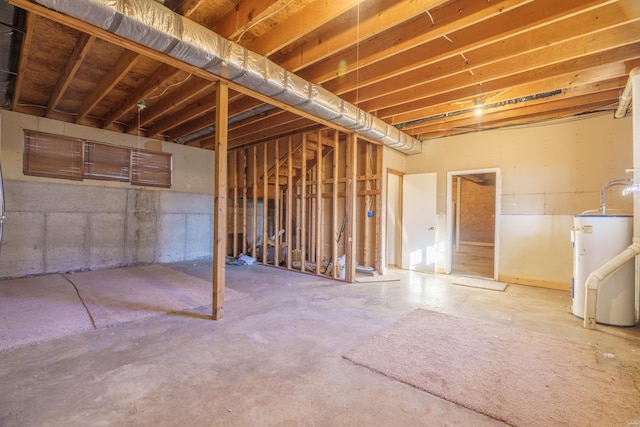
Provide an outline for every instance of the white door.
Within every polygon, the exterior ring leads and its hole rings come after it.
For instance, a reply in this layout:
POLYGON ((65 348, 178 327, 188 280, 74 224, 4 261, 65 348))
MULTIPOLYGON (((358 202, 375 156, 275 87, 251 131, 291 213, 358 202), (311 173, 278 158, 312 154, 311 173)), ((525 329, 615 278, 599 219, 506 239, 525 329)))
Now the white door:
POLYGON ((386 256, 387 264, 400 267, 401 263, 399 258, 400 252, 401 233, 400 202, 399 198, 400 180, 401 176, 391 173, 387 173, 387 213, 386 217, 387 221, 386 225, 387 239, 387 251, 386 256))
POLYGON ((435 240, 436 218, 436 173, 403 175, 403 206, 402 211, 403 217, 402 226, 402 268, 427 272, 434 272, 435 262, 443 258, 443 251, 436 247, 435 240))

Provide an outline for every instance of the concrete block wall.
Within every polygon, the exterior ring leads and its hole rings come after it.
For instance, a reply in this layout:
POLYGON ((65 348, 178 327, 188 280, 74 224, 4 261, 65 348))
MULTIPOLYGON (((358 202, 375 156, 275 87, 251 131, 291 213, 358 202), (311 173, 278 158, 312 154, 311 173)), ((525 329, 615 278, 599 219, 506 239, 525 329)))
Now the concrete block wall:
POLYGON ((162 263, 211 258, 213 245, 213 196, 209 194, 186 193, 158 190, 80 186, 64 183, 5 180, 6 219, 4 223, 4 233, 0 255, 0 278, 19 277, 36 274, 108 268, 133 264, 158 262, 162 263))

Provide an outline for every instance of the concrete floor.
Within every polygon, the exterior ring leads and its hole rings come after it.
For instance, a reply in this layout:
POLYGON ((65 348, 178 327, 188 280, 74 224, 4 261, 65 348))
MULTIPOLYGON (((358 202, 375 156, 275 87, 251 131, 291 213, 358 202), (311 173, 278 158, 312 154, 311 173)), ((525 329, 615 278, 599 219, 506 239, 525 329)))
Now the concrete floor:
MULTIPOLYGON (((0 426, 144 426, 148 425, 229 426, 369 425, 388 426, 492 426, 504 424, 346 361, 341 355, 418 307, 532 330, 596 345, 600 362, 635 373, 640 382, 640 328, 604 328, 592 332, 581 328, 581 321, 569 314, 570 293, 513 285, 502 292, 453 285, 447 276, 394 271, 401 281, 347 284, 262 266, 241 267, 227 266, 227 286, 246 295, 227 304, 223 321, 209 320, 211 306, 198 307, 194 311, 162 315, 141 321, 86 332, 40 344, 0 352, 0 426)), ((207 280, 211 279, 211 265, 183 263, 170 267, 207 280)))

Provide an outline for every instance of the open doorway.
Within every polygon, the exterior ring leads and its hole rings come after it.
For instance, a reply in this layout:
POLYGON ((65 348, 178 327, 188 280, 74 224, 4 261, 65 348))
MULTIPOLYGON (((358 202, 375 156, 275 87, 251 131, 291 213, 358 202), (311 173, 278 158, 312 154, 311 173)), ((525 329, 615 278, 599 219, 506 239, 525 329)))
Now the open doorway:
POLYGON ((447 190, 448 198, 447 210, 448 230, 448 262, 447 273, 452 274, 492 279, 497 280, 497 251, 498 233, 496 220, 499 203, 499 192, 500 172, 496 169, 450 172, 448 176, 447 190))

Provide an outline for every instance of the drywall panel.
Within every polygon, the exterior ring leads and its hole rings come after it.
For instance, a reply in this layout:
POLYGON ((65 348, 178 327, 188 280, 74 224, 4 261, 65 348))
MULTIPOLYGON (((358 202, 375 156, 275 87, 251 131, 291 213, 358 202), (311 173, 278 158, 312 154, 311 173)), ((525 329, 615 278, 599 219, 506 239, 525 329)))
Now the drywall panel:
POLYGON ((532 214, 543 215, 545 210, 545 194, 503 194, 501 200, 502 205, 501 208, 502 215, 511 215, 532 214))
MULTIPOLYGON (((406 173, 443 172, 454 170, 500 168, 502 172, 502 192, 504 196, 526 197, 517 203, 517 214, 540 213, 547 215, 572 215, 599 206, 600 193, 606 182, 612 179, 626 177, 625 170, 632 167, 632 124, 630 118, 615 120, 610 114, 567 121, 556 121, 549 124, 472 133, 425 142, 421 154, 406 157, 406 173), (553 203, 545 204, 545 200, 551 194, 570 200, 563 204, 553 203), (532 204, 531 196, 543 196, 532 204)), ((444 212, 446 200, 446 182, 438 182, 438 212, 444 212)), ((631 197, 622 201, 618 196, 616 208, 627 209, 632 205, 631 197)), ((617 197, 615 188, 608 192, 613 201, 617 197)), ((503 203, 506 210, 510 205, 503 203)))
MULTIPOLYGON (((610 114, 549 122, 532 126, 472 133, 425 142, 421 154, 406 157, 406 173, 438 172, 446 175, 447 171, 489 168, 500 168, 502 172, 502 201, 498 221, 510 229, 503 229, 501 234, 499 276, 518 280, 522 283, 569 289, 572 271, 571 246, 567 243, 570 223, 567 219, 585 211, 599 209, 601 191, 608 180, 627 177, 625 170, 632 167, 632 123, 630 118, 615 120, 610 114)), ((622 198, 619 187, 614 187, 607 192, 607 207, 623 211, 632 211, 632 197, 622 198)), ((439 218, 446 217, 446 181, 441 179, 438 183, 437 209, 439 218)), ((446 234, 436 232, 437 240, 446 234)))
POLYGON ((573 250, 570 238, 570 232, 573 222, 573 216, 567 215, 503 215, 501 221, 500 266, 499 280, 569 290, 572 276, 572 258, 573 250))

